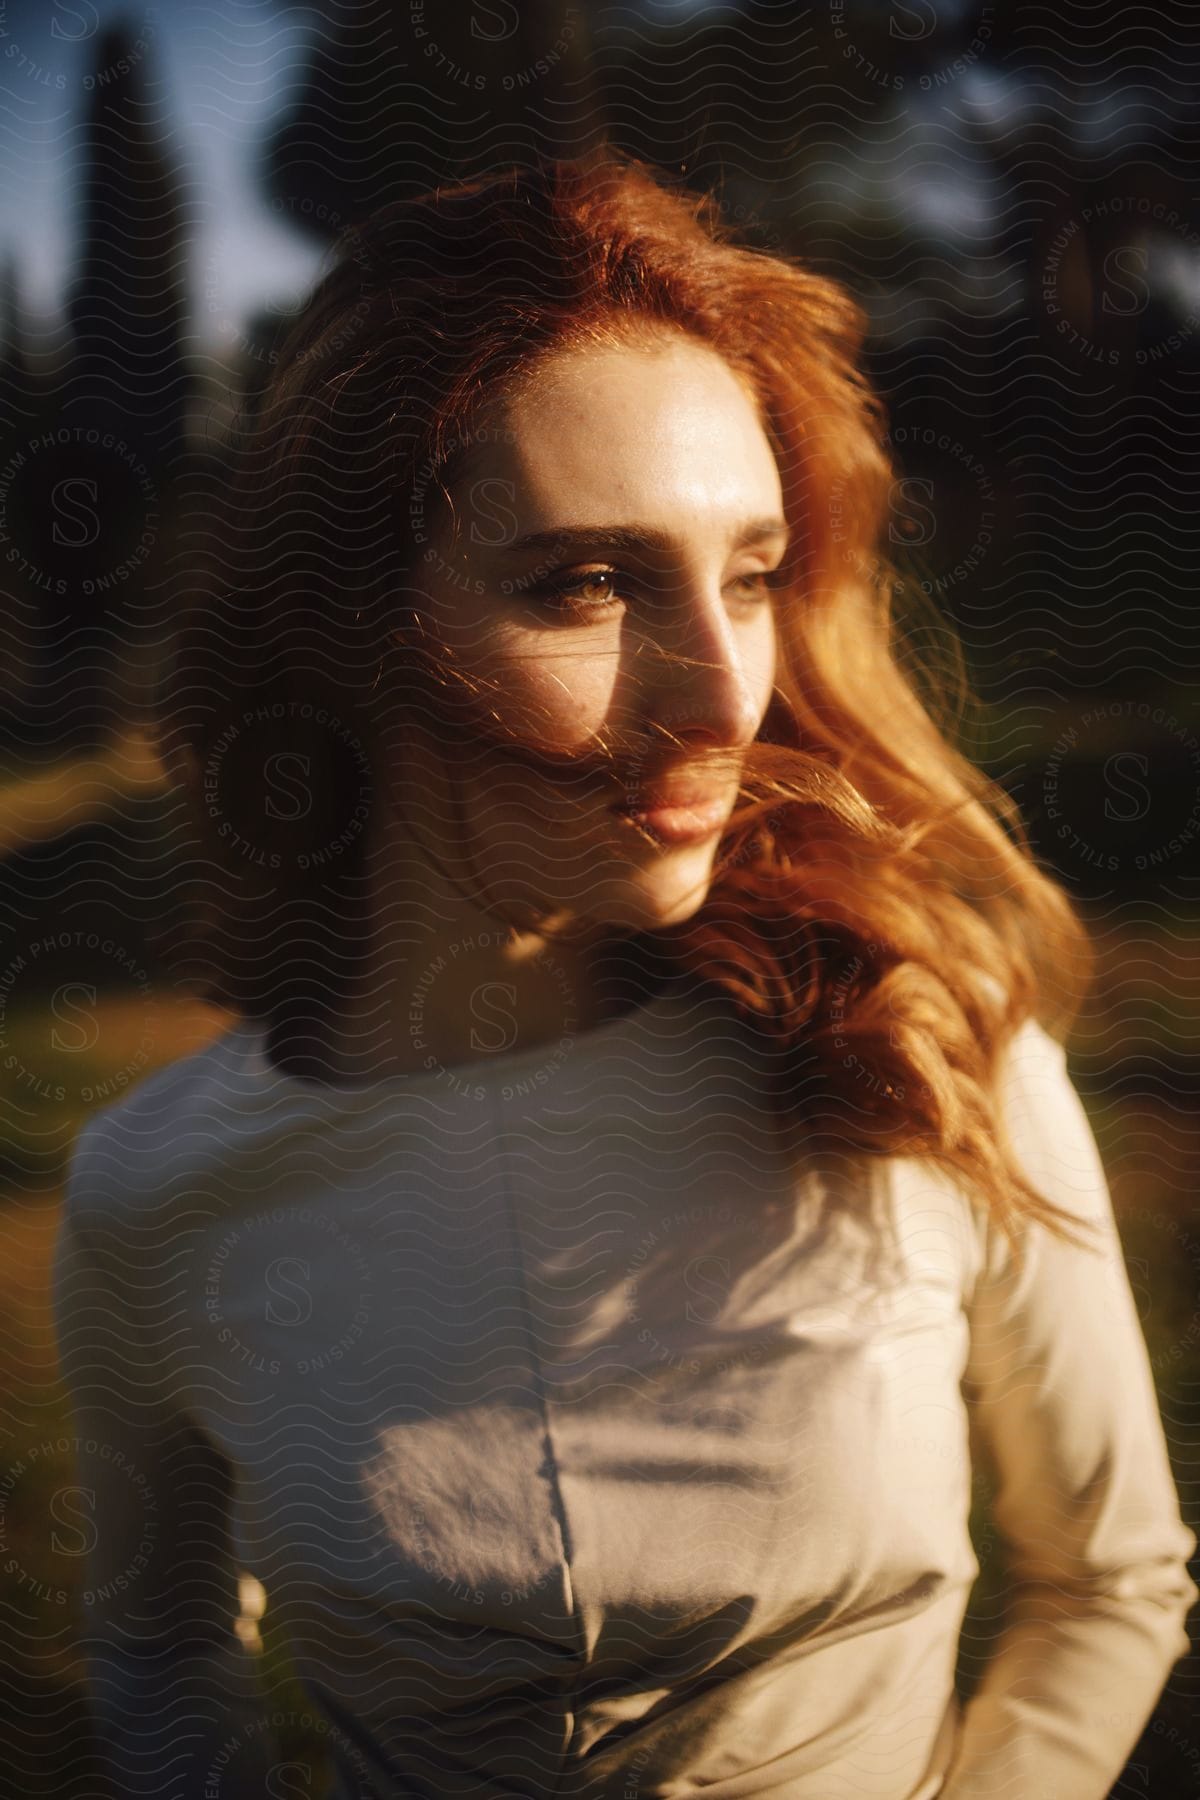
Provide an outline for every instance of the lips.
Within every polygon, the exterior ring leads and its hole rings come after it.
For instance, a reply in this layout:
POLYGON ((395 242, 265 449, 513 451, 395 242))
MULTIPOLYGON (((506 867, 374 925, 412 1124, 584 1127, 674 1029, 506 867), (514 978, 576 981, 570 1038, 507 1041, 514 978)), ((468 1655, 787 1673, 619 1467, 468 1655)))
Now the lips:
POLYGON ((682 767, 671 769, 664 766, 658 770, 642 769, 642 781, 627 783, 621 796, 613 802, 613 810, 629 812, 643 812, 711 806, 728 794, 728 784, 716 782, 695 770, 682 767))
POLYGON ((654 786, 637 789, 631 796, 617 803, 618 810, 641 812, 707 807, 714 805, 721 800, 720 792, 712 787, 692 785, 676 787, 654 786))
POLYGON ((725 825, 730 809, 730 795, 711 784, 680 780, 675 783, 648 782, 613 804, 611 811, 663 845, 683 844, 711 837, 725 825))

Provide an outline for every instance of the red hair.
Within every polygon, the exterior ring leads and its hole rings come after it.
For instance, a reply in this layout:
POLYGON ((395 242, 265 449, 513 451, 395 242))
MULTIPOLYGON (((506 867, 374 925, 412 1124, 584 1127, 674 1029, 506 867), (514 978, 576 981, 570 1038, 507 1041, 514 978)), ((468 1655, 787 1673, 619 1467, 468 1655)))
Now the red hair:
MULTIPOLYGON (((893 615, 898 579, 880 550, 893 469, 884 446, 886 419, 858 364, 866 320, 848 292, 790 259, 739 243, 712 198, 679 187, 611 146, 582 160, 547 162, 458 183, 378 211, 339 240, 332 266, 287 338, 258 409, 244 424, 235 484, 219 506, 224 541, 208 546, 216 590, 197 597, 164 721, 204 836, 203 773, 238 690, 277 744, 296 743, 305 723, 294 704, 272 717, 263 700, 324 697, 349 735, 340 750, 326 730, 324 800, 332 827, 346 812, 355 781, 347 747, 370 740, 370 698, 384 644, 405 642, 401 602, 416 559, 407 499, 433 470, 447 499, 483 409, 535 376, 546 353, 673 332, 716 351, 750 388, 776 455, 792 539, 777 602, 778 690, 742 770, 743 791, 705 902, 691 919, 658 935, 675 963, 723 989, 773 1046, 782 1104, 802 1112, 806 1142, 842 1153, 926 1155, 966 1179, 1010 1234, 1023 1213, 1068 1236, 1068 1216, 1030 1187, 1007 1145, 995 1105, 999 1054, 1031 1013, 1061 1038, 1092 972, 1089 939, 1064 890, 1035 864, 1015 804, 951 744, 898 659, 893 615)), ((229 933, 202 980, 209 992, 265 1015, 282 1005, 281 941, 296 942, 288 909, 305 893, 310 919, 350 905, 362 886, 361 858, 305 882, 238 861, 215 839, 208 845, 208 911, 240 918, 243 962, 229 933)), ((408 641, 409 665, 447 679, 435 656, 408 641)))

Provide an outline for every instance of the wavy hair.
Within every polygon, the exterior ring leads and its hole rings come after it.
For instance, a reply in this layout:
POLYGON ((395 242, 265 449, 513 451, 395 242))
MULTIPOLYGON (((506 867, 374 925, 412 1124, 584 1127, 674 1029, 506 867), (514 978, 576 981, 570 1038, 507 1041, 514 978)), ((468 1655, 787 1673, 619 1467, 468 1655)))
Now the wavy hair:
POLYGON ((293 1002, 301 949, 335 1005, 347 924, 365 892, 362 822, 373 805, 371 695, 396 656, 446 690, 456 674, 410 626, 404 595, 420 588, 413 496, 448 507, 484 409, 534 378, 545 353, 678 334, 716 351, 749 388, 777 459, 791 539, 777 597, 777 681, 703 905, 689 921, 653 935, 674 964, 723 989, 769 1049, 772 1088, 813 1147, 839 1155, 925 1155, 965 1179, 1018 1249, 1022 1215, 1070 1238, 1076 1221, 1030 1185, 1012 1154, 998 1108, 998 1059, 1018 1026, 1033 1014, 1062 1039, 1091 977, 1093 949, 1069 898, 1035 862, 1015 803, 951 742, 949 723, 967 690, 934 686, 924 699, 897 618, 902 580, 881 550, 893 471, 882 406, 859 366, 866 319, 849 293, 791 257, 750 247, 722 219, 718 205, 609 145, 579 160, 547 160, 455 183, 382 209, 344 233, 315 292, 278 350, 267 386, 241 423, 233 483, 208 511, 221 522, 207 546, 159 716, 163 757, 177 772, 202 856, 192 978, 214 997, 275 1019, 293 1002), (312 760, 315 731, 320 778, 305 826, 322 857, 288 856, 286 809, 248 834, 235 822, 249 747, 312 760))

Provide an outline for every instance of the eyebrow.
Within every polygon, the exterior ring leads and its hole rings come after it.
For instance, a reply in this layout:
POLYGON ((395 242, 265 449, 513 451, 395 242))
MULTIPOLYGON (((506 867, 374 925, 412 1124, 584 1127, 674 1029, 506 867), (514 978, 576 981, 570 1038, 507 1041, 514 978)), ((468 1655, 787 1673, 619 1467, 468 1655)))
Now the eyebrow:
MULTIPOLYGON (((669 553, 677 548, 677 540, 669 533, 649 525, 632 524, 563 527, 526 534, 505 545, 497 546, 505 554, 516 554, 533 550, 580 550, 600 547, 624 553, 652 552, 669 553)), ((743 522, 733 533, 729 549, 738 550, 768 538, 781 537, 787 540, 789 533, 785 520, 773 517, 760 517, 743 522)))

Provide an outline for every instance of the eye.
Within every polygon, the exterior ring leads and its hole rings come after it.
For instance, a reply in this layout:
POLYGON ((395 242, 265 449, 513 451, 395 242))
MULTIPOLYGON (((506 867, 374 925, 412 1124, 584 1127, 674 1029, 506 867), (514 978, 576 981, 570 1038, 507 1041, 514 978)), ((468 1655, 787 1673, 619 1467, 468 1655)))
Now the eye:
POLYGON ((744 595, 752 600, 767 601, 772 597, 773 592, 784 584, 783 570, 778 568, 774 570, 761 570, 749 571, 733 578, 731 585, 741 588, 744 595))
MULTIPOLYGON (((631 595, 637 590, 638 583, 626 572, 611 566, 563 572, 526 589, 527 596, 542 604, 592 624, 617 609, 620 594, 631 595)), ((782 569, 755 570, 733 577, 726 587, 736 590, 739 598, 756 605, 769 601, 784 579, 782 569)))
POLYGON ((554 609, 579 616, 590 615, 592 619, 616 609, 616 592, 605 594, 601 589, 615 590, 619 585, 627 592, 633 591, 634 584, 631 578, 618 569, 607 566, 567 572, 548 579, 526 590, 532 598, 554 609))

